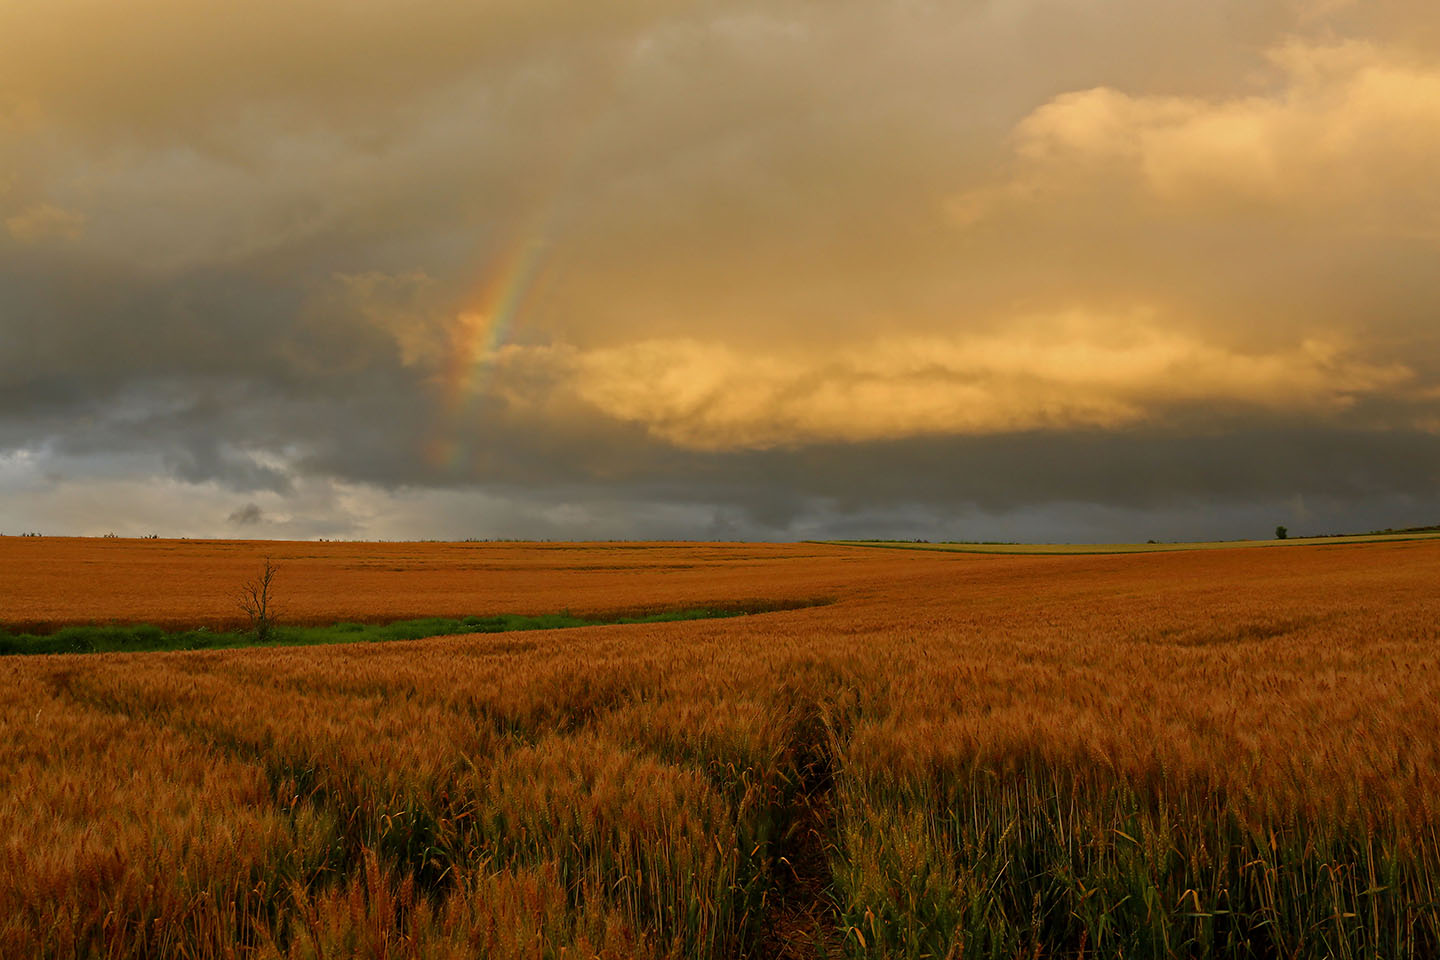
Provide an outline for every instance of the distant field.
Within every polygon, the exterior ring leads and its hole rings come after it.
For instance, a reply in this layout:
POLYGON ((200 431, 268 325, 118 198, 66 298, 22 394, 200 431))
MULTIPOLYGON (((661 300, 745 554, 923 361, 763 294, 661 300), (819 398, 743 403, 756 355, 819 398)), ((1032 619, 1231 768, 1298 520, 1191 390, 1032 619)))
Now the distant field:
POLYGON ((1440 539, 1440 531, 1417 532, 1257 540, 1083 544, 1048 544, 890 541, 884 540, 853 540, 815 541, 823 544, 972 553, 1058 555, 1149 553, 1194 550, 1396 542, 1440 539))
POLYGON ((291 624, 533 612, 616 613, 833 599, 834 603, 737 617, 337 645, 0 658, 0 957, 213 958, 894 958, 1435 958, 1440 944, 1440 541, 1345 542, 1325 550, 1190 550, 1140 555, 1011 556, 805 544, 337 544, 0 539, 0 624, 233 622, 235 588, 267 555, 279 562, 278 599, 291 624))
MULTIPOLYGON (((831 597, 854 571, 853 551, 811 544, 513 543, 347 543, 0 537, 0 627, 49 631, 74 623, 148 623, 165 630, 234 629, 245 623, 236 601, 241 585, 254 577, 267 557, 278 565, 277 598, 284 623, 319 627, 344 621, 371 622, 503 614, 541 616, 562 612, 581 617, 631 616, 685 608, 744 609, 831 597)), ((882 557, 870 559, 879 569, 889 566, 882 557)))

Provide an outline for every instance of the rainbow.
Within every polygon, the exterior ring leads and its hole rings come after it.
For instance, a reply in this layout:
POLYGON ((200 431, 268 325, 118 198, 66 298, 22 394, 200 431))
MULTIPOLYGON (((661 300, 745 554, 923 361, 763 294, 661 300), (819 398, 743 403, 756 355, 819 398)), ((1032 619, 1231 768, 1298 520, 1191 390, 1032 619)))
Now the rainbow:
POLYGON ((586 123, 579 124, 568 150, 564 150, 549 188, 537 191, 528 215, 523 216, 498 254, 486 256, 480 279, 452 324, 447 356, 438 378, 439 409, 434 430, 425 444, 426 460, 434 467, 456 471, 465 466, 469 451, 464 439, 471 401, 483 392, 496 358, 522 324, 524 308, 546 265, 547 255, 560 233, 579 170, 599 139, 604 120, 612 114, 616 96, 637 55, 638 43, 603 69, 600 82, 589 85, 593 100, 586 123))
POLYGON ((439 415, 435 422, 438 428, 426 442, 426 457, 432 466, 455 469, 461 465, 465 451, 458 437, 472 398, 482 393, 496 356, 511 337, 525 300, 540 271, 547 245, 543 231, 526 231, 523 240, 511 243, 491 263, 476 292, 466 299, 475 305, 455 316, 450 331, 450 340, 439 378, 439 415))

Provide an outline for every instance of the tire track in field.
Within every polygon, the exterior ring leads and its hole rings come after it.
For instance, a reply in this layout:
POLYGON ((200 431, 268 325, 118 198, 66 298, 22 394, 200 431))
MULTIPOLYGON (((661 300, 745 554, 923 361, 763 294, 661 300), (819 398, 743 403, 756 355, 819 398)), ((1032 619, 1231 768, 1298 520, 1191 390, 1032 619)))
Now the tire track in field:
POLYGON ((843 957, 843 932, 839 924, 839 912, 832 894, 833 879, 829 864, 835 830, 832 806, 838 737, 831 721, 831 705, 817 696, 793 693, 796 715, 791 735, 792 791, 782 814, 786 827, 772 854, 777 891, 768 908, 759 941, 751 955, 758 960, 808 960, 843 957))

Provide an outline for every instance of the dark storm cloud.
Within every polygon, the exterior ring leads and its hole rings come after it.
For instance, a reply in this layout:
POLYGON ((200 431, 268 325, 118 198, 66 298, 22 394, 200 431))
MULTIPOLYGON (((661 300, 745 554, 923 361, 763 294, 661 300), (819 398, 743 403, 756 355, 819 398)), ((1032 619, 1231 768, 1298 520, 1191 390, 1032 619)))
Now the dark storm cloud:
POLYGON ((263 512, 257 504, 250 502, 238 508, 227 517, 227 522, 233 525, 242 526, 252 526, 260 523, 263 519, 263 512))

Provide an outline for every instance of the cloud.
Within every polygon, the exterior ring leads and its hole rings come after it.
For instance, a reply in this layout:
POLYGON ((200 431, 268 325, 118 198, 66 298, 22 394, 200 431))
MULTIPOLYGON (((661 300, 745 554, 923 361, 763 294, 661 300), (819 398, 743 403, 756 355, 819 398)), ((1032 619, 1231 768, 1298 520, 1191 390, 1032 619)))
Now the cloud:
POLYGON ((256 503, 250 502, 232 512, 227 518, 227 523, 238 526, 252 526, 261 523, 264 519, 264 513, 256 503))
MULTIPOLYGON (((1359 397, 1393 390, 1414 378, 1401 363, 1370 364, 1343 345, 1314 338, 1268 353, 1247 353, 1169 330, 1152 317, 1107 318, 1078 311, 1054 317, 1023 318, 997 334, 925 338, 891 334, 853 345, 816 344, 809 350, 786 352, 740 351, 715 340, 653 340, 594 350, 514 348, 502 360, 513 368, 535 363, 560 367, 559 386, 607 416, 641 425, 653 436, 683 447, 705 450, 762 449, 811 443, 862 443, 925 435, 962 436, 1165 424, 1177 408, 1256 410, 1271 414, 1324 416, 1351 407, 1359 397)), ((510 400, 522 406, 531 399, 511 391, 510 400)))
POLYGON ((410 97, 491 66, 515 63, 559 43, 618 30, 663 8, 660 3, 635 0, 607 4, 603 11, 578 0, 498 0, 480 5, 442 0, 363 6, 328 0, 299 5, 273 0, 195 5, 179 0, 139 0, 122 10, 103 0, 58 0, 43 7, 9 3, 0 8, 0 83, 10 101, 85 125, 88 134, 123 141, 142 135, 172 139, 231 124, 261 103, 292 115, 318 103, 333 123, 354 123, 357 117, 394 120, 410 97))
POLYGON ((1324 44, 1293 40, 1272 48, 1268 56, 1277 81, 1267 92, 1219 99, 1126 93, 1106 86, 1062 94, 1028 115, 1014 130, 1014 144, 1024 172, 1014 187, 1038 200, 1050 192, 1079 189, 1107 177, 1119 179, 1162 207, 1220 217, 1235 205, 1281 208, 1309 217, 1332 215, 1337 208, 1352 208, 1375 231, 1417 231, 1440 239, 1440 176, 1434 159, 1440 155, 1440 64, 1364 41, 1324 44))
POLYGON ((50 239, 77 240, 84 234, 85 217, 81 214, 44 203, 25 208, 19 212, 5 218, 4 223, 11 236, 22 243, 35 243, 50 239))
POLYGON ((1340 517, 1423 510, 1433 501, 1440 352, 1434 165, 1440 27, 1429 0, 1227 0, 959 3, 512 0, 339 3, 59 0, 0 6, 0 514, 5 527, 110 530, 139 503, 134 529, 226 533, 237 504, 255 503, 267 535, 539 534, 884 532, 994 515, 1027 530, 1133 525, 1147 537, 1199 523, 1209 505, 1242 528, 1301 494, 1340 517))

